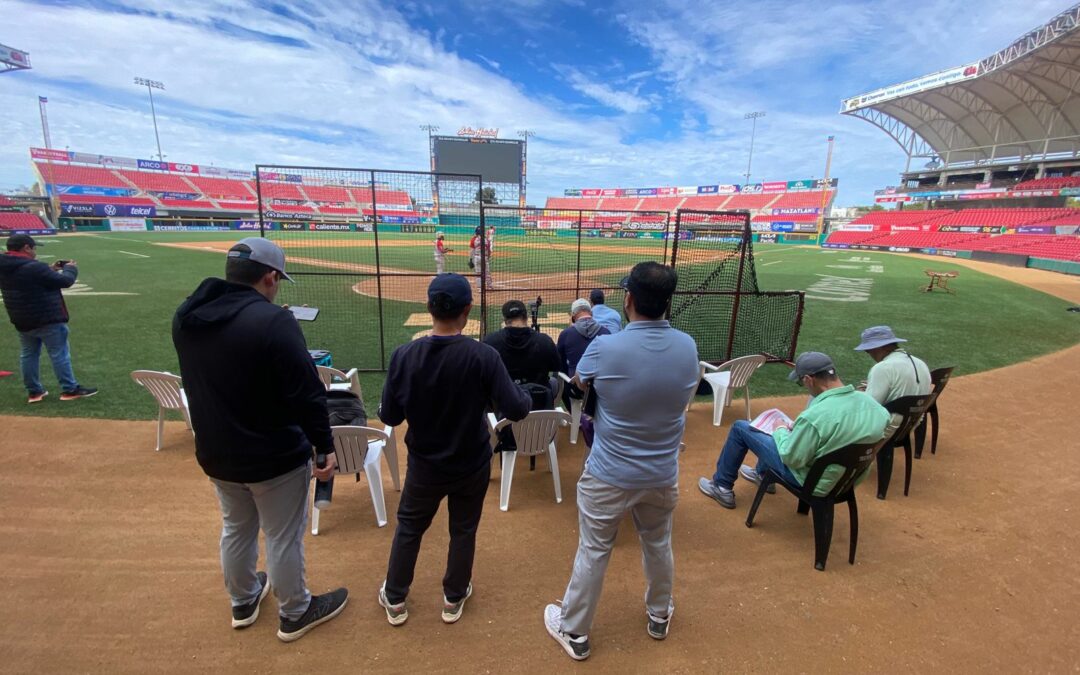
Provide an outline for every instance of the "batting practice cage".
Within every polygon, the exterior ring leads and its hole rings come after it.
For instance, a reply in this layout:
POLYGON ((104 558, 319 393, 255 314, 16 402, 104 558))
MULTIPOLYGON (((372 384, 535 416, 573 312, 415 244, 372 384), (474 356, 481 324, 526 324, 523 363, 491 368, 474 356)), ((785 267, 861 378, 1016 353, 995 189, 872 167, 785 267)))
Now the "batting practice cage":
POLYGON ((618 283, 636 263, 647 260, 675 266, 680 282, 670 312, 672 324, 696 338, 701 359, 716 363, 742 355, 764 353, 771 360, 792 360, 804 305, 802 292, 760 292, 755 275, 749 217, 745 212, 647 211, 533 209, 485 203, 491 197, 479 175, 268 165, 256 166, 260 233, 283 247, 294 284, 282 283, 278 303, 319 309, 317 319, 300 323, 310 348, 330 351, 336 368, 384 371, 395 347, 431 333, 425 291, 436 270, 463 274, 473 286, 474 306, 464 333, 478 338, 502 326, 501 306, 511 298, 527 303, 531 325, 554 338, 569 324, 570 303, 594 289, 604 290, 607 304, 621 312, 625 293, 618 283))

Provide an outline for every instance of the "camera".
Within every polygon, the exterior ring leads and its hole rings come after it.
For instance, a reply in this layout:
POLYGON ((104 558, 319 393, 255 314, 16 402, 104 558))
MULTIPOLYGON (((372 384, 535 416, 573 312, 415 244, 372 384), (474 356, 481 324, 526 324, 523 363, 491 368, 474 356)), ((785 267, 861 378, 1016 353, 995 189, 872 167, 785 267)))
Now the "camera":
POLYGON ((55 261, 54 264, 56 267, 61 268, 65 265, 69 264, 72 261, 68 260, 61 259, 55 261))
POLYGON ((538 313, 540 306, 542 306, 542 297, 537 295, 536 301, 528 303, 529 312, 531 316, 532 328, 535 331, 539 332, 538 313))

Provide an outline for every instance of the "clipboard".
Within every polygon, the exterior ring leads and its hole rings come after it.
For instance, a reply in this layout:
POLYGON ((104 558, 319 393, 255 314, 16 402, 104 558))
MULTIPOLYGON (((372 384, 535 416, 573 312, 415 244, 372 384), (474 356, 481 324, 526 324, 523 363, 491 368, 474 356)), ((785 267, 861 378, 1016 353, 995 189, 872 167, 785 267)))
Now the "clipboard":
POLYGON ((290 306, 289 309, 298 321, 315 321, 319 313, 319 308, 313 307, 290 306))

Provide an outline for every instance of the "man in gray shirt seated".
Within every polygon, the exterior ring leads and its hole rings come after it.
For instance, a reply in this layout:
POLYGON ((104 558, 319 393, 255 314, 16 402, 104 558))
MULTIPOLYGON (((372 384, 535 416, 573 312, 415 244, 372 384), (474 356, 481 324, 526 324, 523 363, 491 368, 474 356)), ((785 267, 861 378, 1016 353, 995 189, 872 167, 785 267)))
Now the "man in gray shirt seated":
POLYGON ((583 660, 591 654, 588 636, 594 619, 605 573, 621 520, 630 511, 640 539, 647 582, 646 601, 648 635, 659 640, 665 639, 672 614, 673 558, 671 547, 672 516, 678 497, 678 450, 683 435, 686 405, 697 385, 699 372, 696 344, 690 336, 673 328, 663 319, 678 281, 675 270, 652 261, 637 264, 621 284, 627 290, 623 308, 630 322, 620 333, 592 341, 577 365, 575 382, 591 385, 597 404, 594 445, 576 490, 579 513, 579 545, 562 606, 547 604, 544 614, 546 630, 574 660, 583 660))

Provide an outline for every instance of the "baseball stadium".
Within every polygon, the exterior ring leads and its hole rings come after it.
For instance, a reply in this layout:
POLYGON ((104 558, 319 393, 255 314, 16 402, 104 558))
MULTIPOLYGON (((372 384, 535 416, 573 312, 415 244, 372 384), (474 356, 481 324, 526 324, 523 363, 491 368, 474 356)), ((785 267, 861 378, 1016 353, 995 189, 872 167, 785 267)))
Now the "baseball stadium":
MULTIPOLYGON (((0 330, 0 418, 6 437, 0 491, 4 588, 16 611, 1 634, 6 672, 207 672, 228 664, 237 670, 563 672, 570 669, 543 630, 542 607, 562 595, 575 553, 579 523, 575 488, 589 454, 577 418, 555 431, 556 462, 502 464, 514 474, 509 509, 500 510, 500 467, 495 462, 477 543, 474 596, 459 624, 438 620, 448 515, 440 510, 419 554, 407 626, 390 628, 377 601, 392 540, 406 461, 405 424, 393 430, 374 469, 339 478, 334 502, 305 540, 308 582, 314 594, 346 583, 353 595, 342 615, 300 643, 280 643, 267 624, 239 632, 225 627, 218 542, 222 520, 212 485, 200 469, 180 377, 140 382, 135 372, 181 373, 173 335, 174 313, 203 278, 223 276, 226 255, 241 237, 268 238, 284 251, 289 277, 274 302, 295 310, 305 341, 326 372, 325 386, 357 392, 374 422, 394 350, 433 334, 427 288, 438 271, 462 274, 473 288, 473 309, 462 334, 480 339, 502 328, 505 301, 526 302, 530 327, 556 340, 570 322, 570 304, 599 288, 612 308, 624 307, 624 277, 642 260, 672 267, 679 280, 665 318, 697 343, 702 379, 686 413, 673 535, 678 613, 663 644, 643 634, 641 558, 632 525, 625 521, 614 543, 592 639, 591 667, 607 672, 954 671, 1071 672, 1080 667, 1080 518, 1077 507, 1075 412, 1080 389, 1080 159, 1080 5, 1076 5, 984 59, 842 100, 840 114, 868 122, 899 145, 906 157, 896 185, 880 185, 873 210, 836 207, 847 175, 791 176, 744 184, 565 185, 561 195, 529 203, 527 142, 464 126, 456 135, 430 135, 424 169, 301 165, 288 158, 241 168, 128 157, 107 147, 24 147, 37 191, 0 196, 0 235, 30 235, 43 263, 78 260, 80 274, 62 296, 70 318, 71 357, 80 380, 101 392, 82 401, 26 403, 17 330, 0 330), (776 407, 795 419, 808 397, 788 379, 801 352, 828 353, 845 384, 863 381, 873 362, 855 348, 864 327, 891 326, 935 374, 933 392, 896 441, 896 466, 877 464, 833 525, 796 513, 800 498, 738 481, 734 514, 698 493, 697 476, 711 476, 733 423, 776 407), (757 357, 744 391, 710 388, 708 374, 757 357)), ((15 78, 30 65, 25 52, 0 50, 15 78)), ((46 358, 41 379, 57 388, 46 358)))

